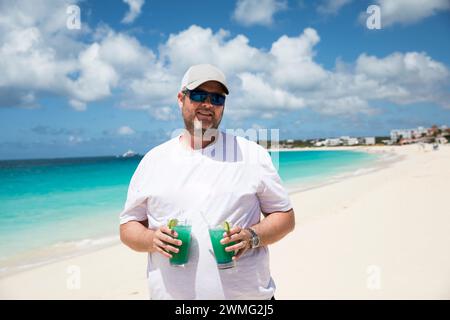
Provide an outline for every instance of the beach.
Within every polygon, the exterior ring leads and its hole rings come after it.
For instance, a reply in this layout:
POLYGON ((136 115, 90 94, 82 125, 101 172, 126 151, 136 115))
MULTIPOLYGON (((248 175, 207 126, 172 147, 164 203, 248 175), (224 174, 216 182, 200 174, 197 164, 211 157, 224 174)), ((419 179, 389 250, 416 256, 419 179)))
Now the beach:
MULTIPOLYGON (((397 160, 375 170, 359 175, 350 176, 332 183, 290 194, 296 217, 296 229, 285 238, 270 247, 271 272, 277 286, 276 299, 450 299, 450 220, 448 194, 450 179, 450 145, 441 145, 437 151, 415 145, 399 146, 349 147, 343 149, 383 153, 393 153, 398 155, 397 160)), ((133 252, 117 240, 116 244, 102 249, 37 267, 0 278, 0 299, 149 299, 145 275, 147 258, 146 254, 133 252)))

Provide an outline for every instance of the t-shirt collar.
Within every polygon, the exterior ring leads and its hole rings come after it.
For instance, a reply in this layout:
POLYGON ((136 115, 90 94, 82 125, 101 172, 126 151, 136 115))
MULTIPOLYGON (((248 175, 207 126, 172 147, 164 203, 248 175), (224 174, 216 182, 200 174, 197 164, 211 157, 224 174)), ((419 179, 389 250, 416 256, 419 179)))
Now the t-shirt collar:
POLYGON ((213 142, 208 145, 204 148, 197 149, 193 149, 190 147, 182 143, 181 140, 182 133, 177 136, 176 141, 178 145, 185 153, 190 154, 205 154, 215 148, 222 137, 222 133, 219 129, 217 139, 213 142))

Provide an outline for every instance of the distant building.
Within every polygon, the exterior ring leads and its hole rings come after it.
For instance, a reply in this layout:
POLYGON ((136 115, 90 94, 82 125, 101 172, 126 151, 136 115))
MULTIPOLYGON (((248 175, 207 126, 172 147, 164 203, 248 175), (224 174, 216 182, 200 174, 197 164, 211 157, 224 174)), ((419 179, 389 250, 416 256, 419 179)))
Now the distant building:
POLYGON ((427 129, 426 129, 423 127, 418 127, 415 132, 416 139, 417 138, 418 138, 422 136, 427 134, 427 129))
POLYGON ((341 144, 344 145, 348 145, 348 140, 351 138, 348 136, 341 136, 339 139, 341 144))
POLYGON ((412 137, 412 130, 410 129, 394 129, 396 130, 391 130, 390 135, 392 141, 395 142, 399 141, 401 138, 406 139, 411 139, 412 137))
POLYGON ((314 146, 319 147, 324 146, 325 145, 325 141, 318 141, 314 143, 314 146))
POLYGON ((356 145, 358 144, 358 140, 357 138, 353 138, 348 136, 342 136, 341 138, 340 136, 341 143, 344 145, 350 146, 352 145, 356 145))
POLYGON ((364 138, 364 143, 367 145, 375 145, 375 137, 368 137, 364 138))
POLYGON ((397 129, 391 130, 390 134, 391 140, 394 143, 398 142, 401 138, 409 140, 412 139, 416 139, 428 134, 428 130, 423 127, 419 127, 415 129, 397 129))
POLYGON ((326 139, 324 142, 325 145, 328 146, 337 146, 341 144, 341 140, 338 138, 333 138, 331 139, 326 139))

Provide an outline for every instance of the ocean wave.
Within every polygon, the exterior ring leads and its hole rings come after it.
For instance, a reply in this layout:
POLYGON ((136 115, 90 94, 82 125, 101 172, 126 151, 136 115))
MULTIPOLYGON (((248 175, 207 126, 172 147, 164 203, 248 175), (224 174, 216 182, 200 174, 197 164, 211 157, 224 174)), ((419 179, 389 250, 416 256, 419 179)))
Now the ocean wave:
POLYGON ((95 246, 109 244, 115 242, 119 240, 119 236, 106 236, 108 237, 96 238, 89 238, 73 241, 62 241, 52 245, 52 247, 58 248, 65 247, 71 247, 82 248, 95 246))
POLYGON ((361 175, 372 172, 378 169, 374 167, 370 167, 368 168, 363 168, 355 170, 352 174, 354 176, 361 175))

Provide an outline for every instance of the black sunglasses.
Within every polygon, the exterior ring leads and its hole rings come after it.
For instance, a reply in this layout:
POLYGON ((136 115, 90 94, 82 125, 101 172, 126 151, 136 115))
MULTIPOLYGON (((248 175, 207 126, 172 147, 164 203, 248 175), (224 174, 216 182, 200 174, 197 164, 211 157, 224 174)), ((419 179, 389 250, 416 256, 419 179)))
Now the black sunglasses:
POLYGON ((210 101, 212 105, 217 106, 223 106, 225 102, 226 97, 224 95, 216 93, 212 93, 201 90, 190 90, 186 89, 184 93, 188 93, 190 99, 195 102, 205 102, 208 96, 210 97, 210 101))

